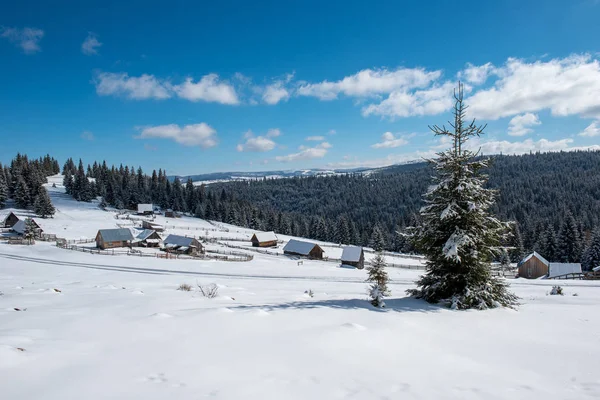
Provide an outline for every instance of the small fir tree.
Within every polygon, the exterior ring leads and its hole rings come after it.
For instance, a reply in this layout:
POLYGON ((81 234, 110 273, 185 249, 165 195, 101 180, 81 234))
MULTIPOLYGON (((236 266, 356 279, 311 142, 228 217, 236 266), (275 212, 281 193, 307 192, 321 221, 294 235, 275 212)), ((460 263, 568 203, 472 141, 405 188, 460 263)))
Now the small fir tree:
POLYGON ((368 275, 367 282, 371 283, 369 287, 369 295, 371 304, 376 307, 381 308, 385 307, 384 298, 390 295, 388 287, 389 278, 385 268, 387 264, 383 255, 380 251, 374 259, 371 266, 367 267, 368 275))
POLYGON ((579 262, 581 257, 581 239, 578 226, 573 216, 570 212, 567 212, 557 238, 557 261, 568 263, 579 262))
POLYGON ((26 218, 24 222, 25 226, 24 229, 23 238, 28 241, 29 244, 32 244, 35 238, 36 234, 36 229, 32 219, 30 218, 26 218))
POLYGON ((383 252, 383 251, 385 247, 385 238, 383 233, 381 229, 377 224, 373 229, 371 240, 371 245, 376 252, 383 252))
POLYGON ((600 228, 597 228, 594 232, 591 240, 584 253, 583 260, 583 268, 589 271, 596 267, 600 266, 600 228))
POLYGON ((438 159, 429 160, 435 171, 435 184, 424 196, 426 205, 421 209, 421 224, 410 230, 415 245, 426 258, 426 272, 417 282, 418 288, 407 290, 409 294, 433 303, 444 302, 454 309, 486 309, 500 306, 511 307, 517 305, 517 297, 509 292, 507 283, 501 278, 493 277, 491 273, 491 262, 498 254, 498 246, 505 237, 509 226, 490 215, 489 209, 495 203, 496 191, 484 188, 487 178, 481 171, 488 166, 489 160, 477 158, 478 154, 467 149, 465 145, 470 138, 483 134, 485 126, 476 126, 474 119, 469 125, 465 120, 467 108, 463 101, 463 85, 459 83, 453 110, 454 120, 451 131, 439 126, 429 127, 435 135, 451 139, 451 148, 438 154, 438 159))
POLYGON ((52 203, 47 191, 43 188, 42 189, 36 198, 34 205, 34 210, 37 215, 43 218, 47 218, 49 216, 53 216, 55 212, 55 209, 52 203))
POLYGON ((31 203, 29 189, 25 181, 22 177, 19 177, 16 184, 14 198, 16 204, 18 208, 27 209, 31 203))
POLYGON ((4 207, 8 198, 8 187, 1 164, 0 165, 0 208, 4 207))

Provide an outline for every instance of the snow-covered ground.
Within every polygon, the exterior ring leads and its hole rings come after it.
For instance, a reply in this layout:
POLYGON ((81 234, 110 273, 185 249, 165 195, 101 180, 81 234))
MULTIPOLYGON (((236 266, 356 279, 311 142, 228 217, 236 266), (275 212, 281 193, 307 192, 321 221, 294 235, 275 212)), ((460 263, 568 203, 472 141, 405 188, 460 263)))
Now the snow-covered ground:
MULTIPOLYGON (((385 310, 375 310, 366 300, 366 271, 342 268, 331 262, 304 261, 302 265, 287 257, 256 254, 252 262, 223 262, 92 255, 60 249, 47 242, 24 247, 0 243, 0 364, 0 399, 203 399, 583 399, 600 397, 600 283, 591 281, 509 280, 522 303, 518 310, 452 311, 404 296, 422 271, 390 268, 392 295, 385 310), (196 284, 217 284, 220 292, 215 299, 202 298, 196 284), (565 296, 548 296, 551 286, 558 283, 564 288, 565 296), (194 287, 191 292, 176 290, 184 282, 194 287)), ((116 227, 115 215, 88 204, 77 203, 60 194, 60 186, 51 196, 59 211, 55 219, 41 220, 46 232, 74 238, 93 237, 98 229, 116 227)), ((192 233, 186 227, 215 227, 206 221, 186 218, 171 221, 178 232, 192 233)), ((238 227, 232 234, 243 235, 248 231, 238 227)))

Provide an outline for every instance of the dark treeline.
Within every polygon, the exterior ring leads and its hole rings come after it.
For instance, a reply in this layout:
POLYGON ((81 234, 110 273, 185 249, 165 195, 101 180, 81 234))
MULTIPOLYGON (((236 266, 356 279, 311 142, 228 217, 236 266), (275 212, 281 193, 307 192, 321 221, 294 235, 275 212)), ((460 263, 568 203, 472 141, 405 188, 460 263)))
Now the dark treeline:
MULTIPOLYGON (((374 238, 388 250, 412 252, 411 244, 398 232, 416 222, 419 208, 423 205, 422 196, 430 184, 431 171, 425 163, 390 167, 367 175, 353 174, 332 176, 279 179, 262 179, 195 186, 191 181, 170 180, 162 169, 147 175, 140 168, 107 166, 105 162, 85 166, 80 160, 77 165, 70 158, 63 166, 64 182, 67 192, 79 201, 89 201, 101 195, 103 204, 122 209, 135 209, 138 203, 151 203, 202 218, 220 221, 254 229, 273 230, 279 233, 345 244, 372 245, 374 238)), ((493 211, 500 219, 516 221, 512 239, 505 244, 514 248, 508 253, 514 262, 531 250, 536 250, 552 261, 594 263, 588 262, 594 229, 600 226, 600 152, 567 152, 514 156, 496 156, 489 171, 489 187, 499 190, 499 197, 493 211)), ((17 187, 9 169, 4 167, 4 176, 12 183, 9 192, 14 195, 17 187)), ((52 166, 45 170, 46 175, 57 170, 56 161, 48 158, 52 166)), ((598 253, 600 259, 600 234, 596 234, 598 253)))
POLYGON ((48 155, 35 159, 30 159, 25 155, 17 154, 10 164, 5 166, 0 165, 0 209, 6 205, 6 201, 10 198, 14 199, 15 206, 19 208, 26 209, 33 208, 39 216, 46 217, 54 214, 54 209, 47 192, 42 185, 47 182, 47 177, 56 174, 60 172, 60 167, 58 161, 48 155))

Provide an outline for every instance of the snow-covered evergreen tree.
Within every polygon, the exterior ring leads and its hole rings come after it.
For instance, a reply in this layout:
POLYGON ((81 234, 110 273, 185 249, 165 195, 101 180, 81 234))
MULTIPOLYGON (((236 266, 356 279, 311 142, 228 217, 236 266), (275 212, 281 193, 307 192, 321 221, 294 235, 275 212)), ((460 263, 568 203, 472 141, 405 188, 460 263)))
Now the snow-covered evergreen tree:
POLYGON ((578 225, 573 216, 570 212, 567 212, 557 238, 558 251, 556 255, 557 261, 569 263, 570 262, 579 262, 581 257, 581 240, 578 225))
POLYGON ((371 241, 371 245, 374 250, 378 252, 382 252, 384 250, 385 246, 385 238, 381 229, 378 225, 375 225, 372 232, 371 241))
POLYGON ((36 234, 35 229, 36 229, 32 219, 30 218, 26 218, 24 222, 25 226, 24 229, 23 238, 25 239, 31 244, 35 238, 36 234))
POLYGON ((369 287, 369 295, 372 306, 373 305, 380 308, 385 307, 384 298, 390 295, 388 287, 389 278, 385 268, 387 264, 383 255, 380 251, 374 259, 371 266, 367 267, 368 275, 367 282, 371 283, 369 287))
POLYGON ((55 209, 53 205, 46 189, 42 187, 42 189, 36 198, 34 204, 34 210, 37 215, 43 218, 54 215, 55 209))
POLYGON ((350 238, 350 230, 347 218, 344 216, 339 216, 335 234, 335 241, 340 244, 349 244, 350 238))
POLYGON ((596 267, 600 266, 600 228, 597 228, 594 232, 592 236, 591 240, 589 244, 585 250, 582 261, 583 261, 582 266, 584 269, 589 271, 596 267))
POLYGON ((0 208, 4 207, 8 198, 8 186, 6 181, 5 178, 4 172, 1 163, 0 166, 0 208))
POLYGON ((509 255, 512 262, 516 263, 522 260, 525 256, 525 252, 521 232, 518 224, 516 222, 513 226, 511 241, 512 248, 509 252, 509 255))
POLYGON ((508 252, 506 249, 502 249, 499 260, 502 270, 506 270, 510 268, 511 260, 508 252))
POLYGON ((24 179, 19 176, 16 183, 15 188, 14 199, 17 207, 24 209, 28 208, 31 203, 30 194, 29 189, 24 179))
POLYGON ((474 119, 469 125, 465 120, 467 107, 463 104, 463 86, 460 82, 455 94, 453 131, 437 126, 429 127, 435 135, 450 139, 451 148, 438 154, 438 158, 430 161, 436 174, 435 183, 424 196, 426 204, 420 211, 421 224, 411 230, 415 246, 426 256, 426 272, 417 282, 418 288, 407 290, 409 294, 433 303, 444 302, 454 309, 485 309, 501 306, 512 307, 517 304, 517 297, 508 291, 508 286, 503 278, 493 277, 491 273, 491 261, 498 253, 498 247, 510 226, 491 215, 489 211, 495 200, 496 191, 484 188, 487 177, 480 171, 488 166, 489 160, 476 158, 478 154, 465 148, 467 140, 482 135, 485 127, 476 125, 474 119))

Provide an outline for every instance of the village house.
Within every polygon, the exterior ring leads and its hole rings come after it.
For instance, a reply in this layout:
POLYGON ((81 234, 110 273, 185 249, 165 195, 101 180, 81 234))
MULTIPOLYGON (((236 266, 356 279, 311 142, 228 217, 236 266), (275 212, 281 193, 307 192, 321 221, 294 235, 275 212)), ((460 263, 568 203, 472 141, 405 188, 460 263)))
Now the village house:
POLYGON ((134 238, 130 230, 125 228, 120 228, 116 229, 103 229, 99 230, 95 238, 97 247, 103 249, 123 247, 130 247, 132 242, 134 238))
POLYGON ((320 246, 314 243, 291 239, 285 246, 283 250, 285 254, 290 255, 294 255, 307 257, 313 259, 322 259, 324 251, 320 246))
POLYGON ((135 237, 132 243, 133 245, 141 247, 159 247, 160 243, 162 239, 158 233, 154 230, 148 229, 144 229, 139 231, 135 237))
POLYGON ((168 252, 193 255, 204 253, 204 249, 201 243, 196 239, 192 237, 188 237, 170 234, 163 242, 163 249, 168 252))
POLYGON ((356 246, 348 246, 343 249, 341 260, 341 264, 344 265, 352 266, 359 269, 364 269, 364 252, 362 247, 356 246))
POLYGON ((137 207, 137 214, 140 215, 153 215, 154 211, 154 208, 152 204, 138 204, 137 207))
POLYGON ((162 232, 164 231, 164 227, 161 225, 150 221, 144 220, 142 222, 142 228, 147 229, 153 230, 158 232, 162 232))
POLYGON ((518 273, 519 277, 530 279, 536 279, 545 276, 549 278, 552 278, 569 274, 578 274, 582 273, 581 264, 577 263, 556 263, 547 261, 545 258, 538 253, 534 251, 518 263, 518 273))
POLYGON ((19 218, 12 212, 11 212, 3 218, 2 227, 6 228, 10 228, 14 226, 19 220, 19 218))
MULTIPOLYGON (((11 230, 21 236, 25 234, 26 226, 25 219, 20 219, 12 226, 11 230)), ((34 235, 35 239, 41 237, 43 230, 35 220, 31 219, 31 222, 33 226, 34 235)))
POLYGON ((251 241, 253 247, 270 247, 277 246, 278 242, 278 238, 274 232, 258 232, 252 235, 251 241))

